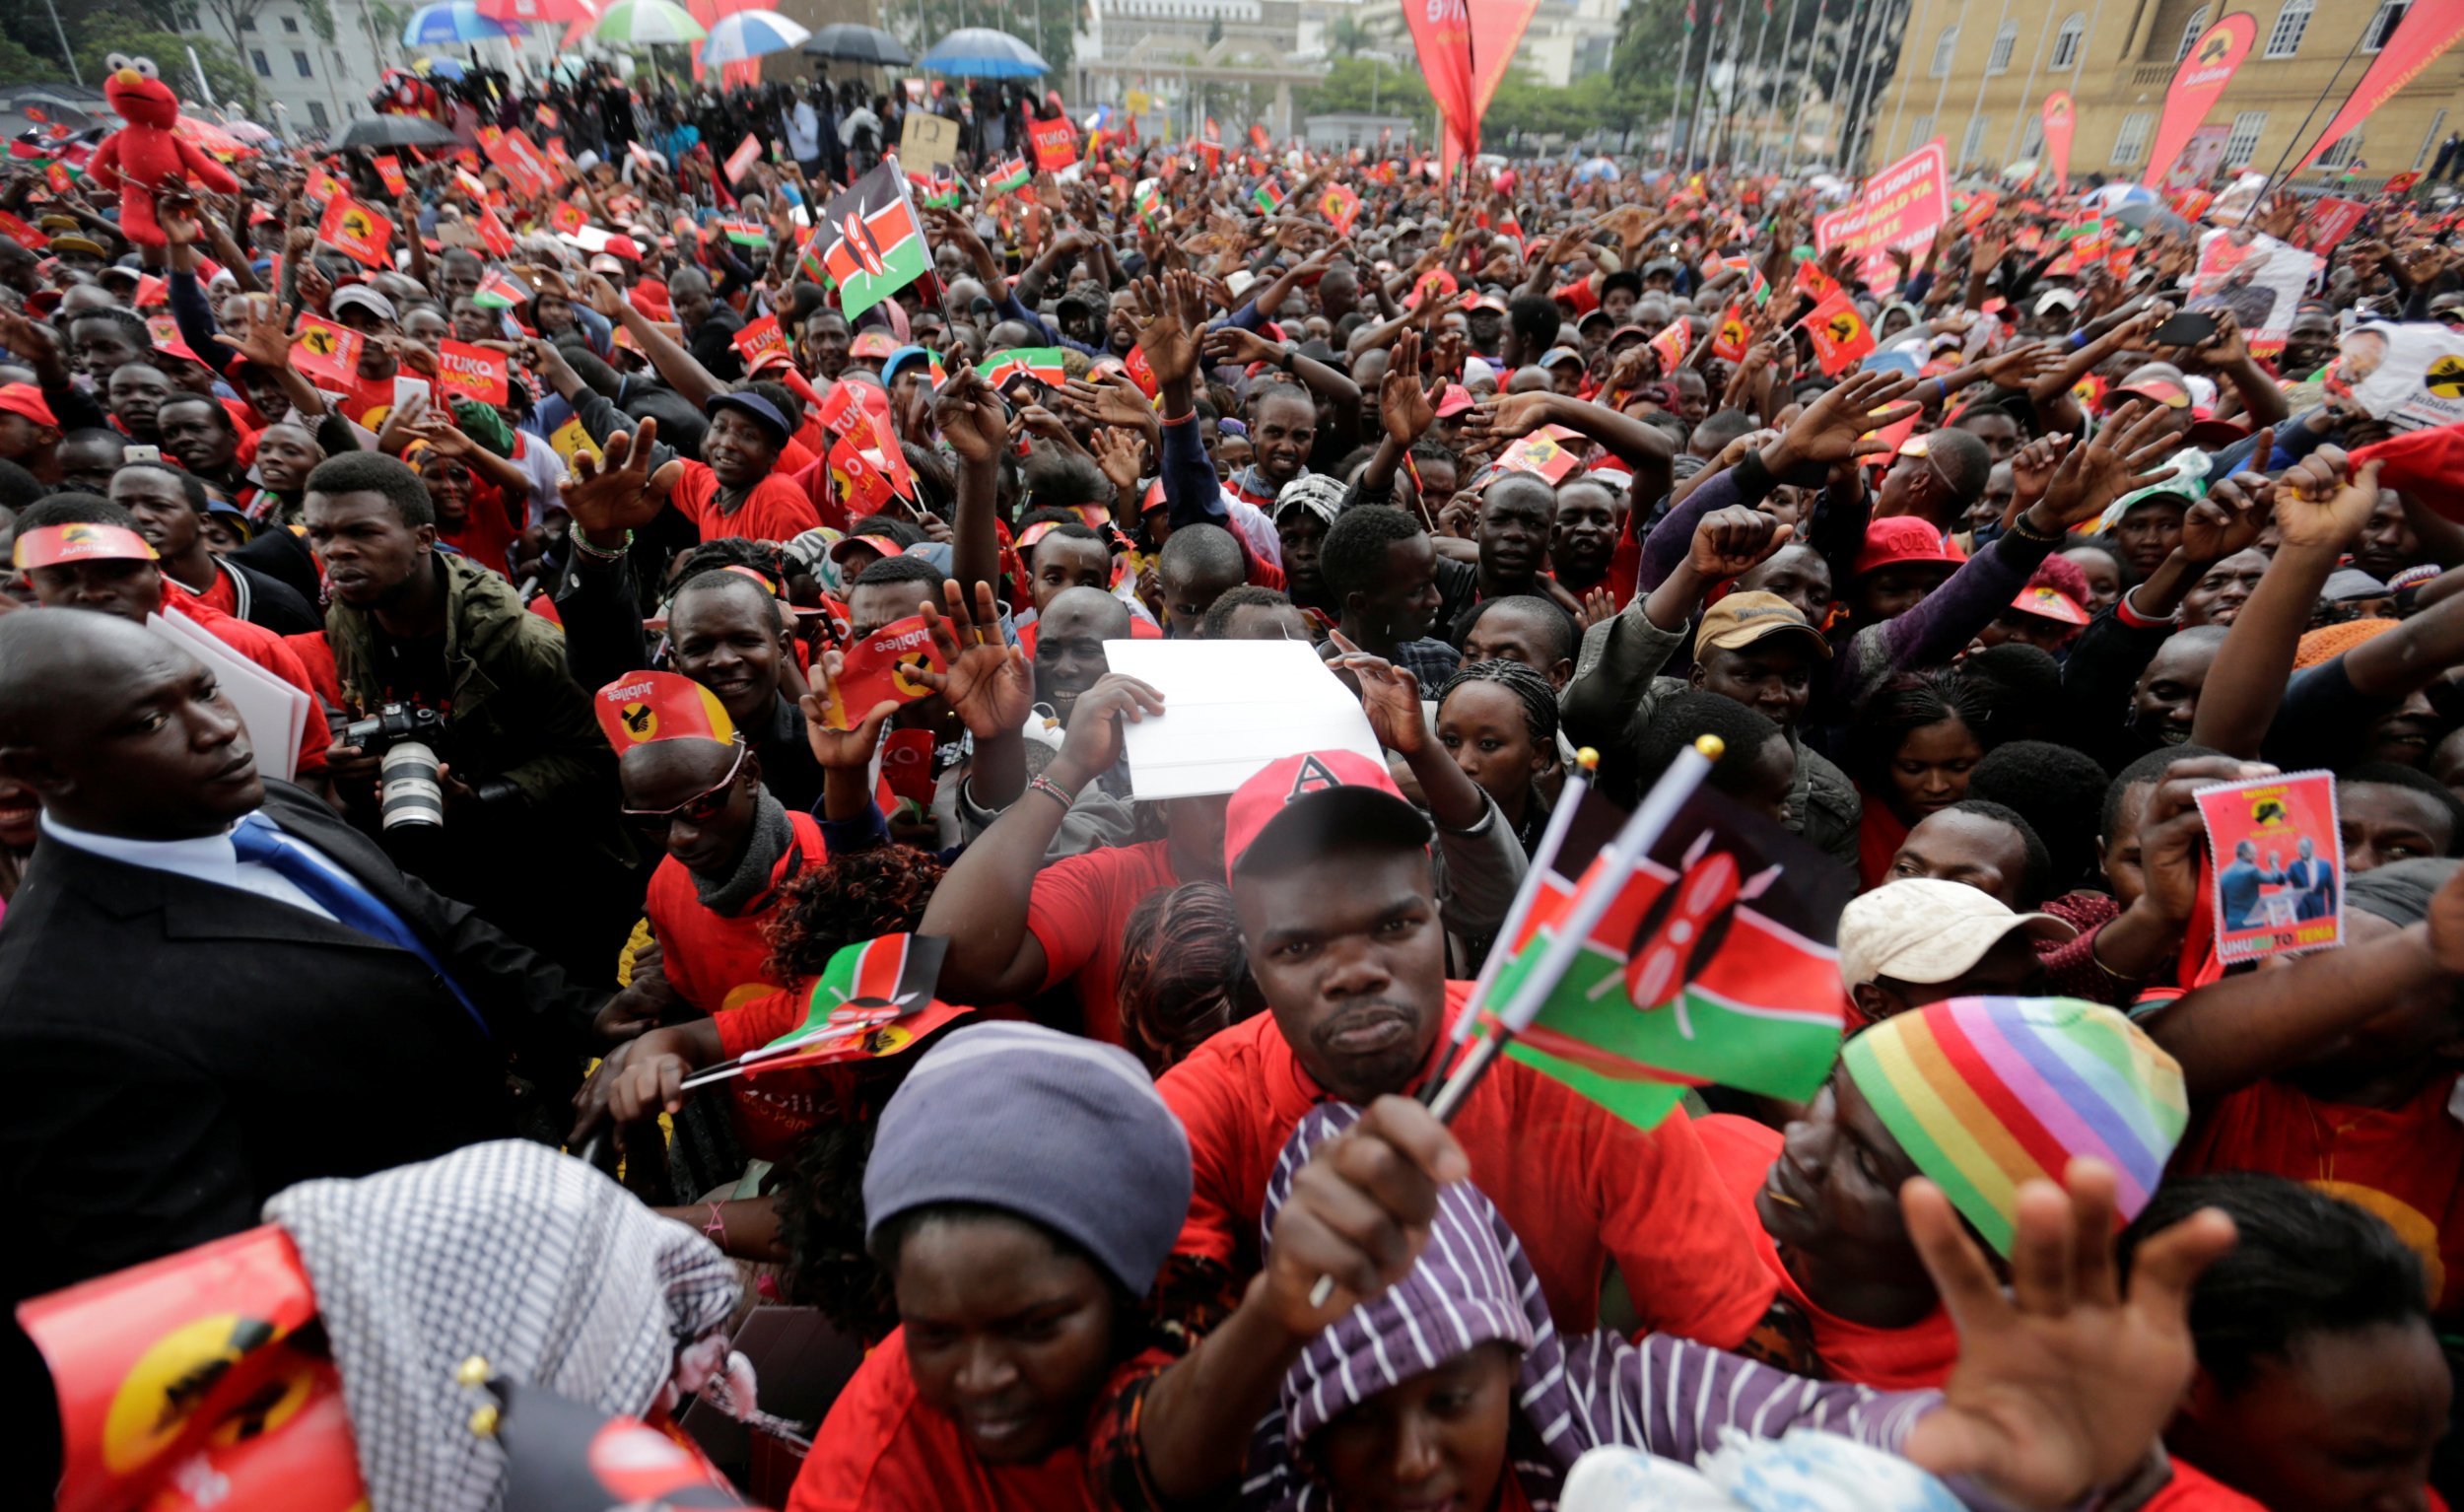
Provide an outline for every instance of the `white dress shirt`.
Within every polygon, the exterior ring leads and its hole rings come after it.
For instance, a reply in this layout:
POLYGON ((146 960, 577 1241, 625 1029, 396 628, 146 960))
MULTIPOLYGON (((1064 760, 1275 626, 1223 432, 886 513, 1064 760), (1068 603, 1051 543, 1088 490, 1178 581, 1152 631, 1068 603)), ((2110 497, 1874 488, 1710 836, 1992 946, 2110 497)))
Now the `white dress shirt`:
MULTIPOLYGON (((176 841, 139 840, 85 832, 59 822, 46 810, 38 819, 40 831, 54 841, 103 858, 250 893, 303 910, 335 923, 334 916, 292 881, 260 862, 239 860, 230 832, 176 841)), ((294 835, 288 838, 313 853, 315 847, 294 835)))

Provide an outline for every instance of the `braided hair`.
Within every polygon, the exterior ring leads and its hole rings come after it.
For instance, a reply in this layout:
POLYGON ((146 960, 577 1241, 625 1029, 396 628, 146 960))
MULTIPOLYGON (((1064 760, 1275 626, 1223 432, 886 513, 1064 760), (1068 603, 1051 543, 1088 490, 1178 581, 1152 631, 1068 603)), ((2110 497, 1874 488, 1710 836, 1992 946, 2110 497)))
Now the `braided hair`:
POLYGON ((1465 663, 1439 687, 1435 701, 1441 712, 1448 696, 1467 683, 1487 682, 1503 686, 1521 702, 1528 731, 1535 750, 1552 754, 1556 749, 1559 719, 1558 695, 1552 684, 1542 675, 1522 662, 1503 659, 1491 659, 1465 663))
POLYGON ((1115 989, 1125 1042, 1156 1075, 1179 1062, 1207 1037, 1264 1009, 1264 997, 1249 971, 1246 948, 1226 886, 1201 880, 1146 895, 1134 908, 1126 925, 1115 989))

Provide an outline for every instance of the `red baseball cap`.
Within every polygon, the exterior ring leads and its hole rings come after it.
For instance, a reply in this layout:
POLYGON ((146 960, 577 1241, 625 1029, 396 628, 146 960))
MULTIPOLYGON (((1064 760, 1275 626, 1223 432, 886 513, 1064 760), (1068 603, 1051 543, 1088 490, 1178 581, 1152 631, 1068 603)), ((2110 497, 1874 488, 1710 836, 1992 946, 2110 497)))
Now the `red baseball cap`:
POLYGON ((599 250, 603 254, 639 263, 644 259, 641 247, 631 236, 617 235, 609 237, 599 250))
POLYGON ((1245 781, 1231 795, 1225 815, 1224 846, 1228 879, 1247 862, 1266 860, 1300 836, 1356 838, 1400 846, 1426 847, 1434 834, 1428 818, 1403 797, 1384 762, 1352 751, 1338 749, 1303 752, 1275 760, 1245 781))
POLYGON ((1467 388, 1459 384, 1449 383, 1443 389, 1434 407, 1435 418, 1445 419, 1474 408, 1477 402, 1467 388))
POLYGON ((31 383, 15 382, 0 386, 0 411, 19 415, 37 424, 58 428, 58 422, 38 387, 31 383))
POLYGON ((2091 615, 2080 602, 2062 589, 2049 584, 2031 584, 2023 587, 2011 603, 2014 609, 2072 626, 2084 626, 2090 622, 2091 615))
POLYGON ((1953 567, 1962 559, 1947 546, 1937 529, 1920 515, 1894 515, 1871 521, 1853 573, 1859 577, 1882 568, 1906 562, 1937 562, 1953 567))
POLYGON ((157 553, 139 534, 125 527, 108 523, 75 522, 38 528, 18 535, 14 548, 14 564, 21 569, 49 567, 87 560, 159 560, 157 553))

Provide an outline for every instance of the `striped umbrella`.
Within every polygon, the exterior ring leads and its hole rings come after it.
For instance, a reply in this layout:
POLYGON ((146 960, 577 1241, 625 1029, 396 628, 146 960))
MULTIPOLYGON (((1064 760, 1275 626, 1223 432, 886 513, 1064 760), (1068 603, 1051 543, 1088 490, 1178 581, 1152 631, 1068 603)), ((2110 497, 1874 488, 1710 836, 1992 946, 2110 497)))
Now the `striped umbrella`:
POLYGON ((808 30, 770 10, 743 10, 723 17, 711 28, 698 59, 703 65, 716 65, 738 62, 798 47, 810 34, 808 30))
POLYGON ((520 27, 480 14, 472 0, 450 0, 422 6, 408 20, 401 39, 405 45, 431 45, 521 36, 520 27))
POLYGON ((669 0, 619 0, 607 8, 590 34, 600 41, 619 46, 693 42, 703 40, 709 33, 685 9, 669 0))

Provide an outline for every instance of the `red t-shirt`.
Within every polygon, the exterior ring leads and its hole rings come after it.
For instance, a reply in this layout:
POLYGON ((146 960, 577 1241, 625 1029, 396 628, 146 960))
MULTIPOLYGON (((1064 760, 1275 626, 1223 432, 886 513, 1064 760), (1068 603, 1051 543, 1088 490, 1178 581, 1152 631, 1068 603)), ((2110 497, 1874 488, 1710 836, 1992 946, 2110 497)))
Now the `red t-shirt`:
MULTIPOLYGON (((394 402, 395 376, 375 379, 362 378, 355 372, 348 382, 339 389, 340 397, 335 407, 346 419, 372 432, 379 431, 394 402)), ((332 393, 329 379, 313 379, 319 388, 332 393)))
POLYGON ((787 475, 774 471, 753 488, 748 498, 731 514, 721 514, 716 503, 719 486, 714 471, 704 463, 687 460, 682 476, 670 495, 670 503, 695 523, 703 541, 730 537, 784 542, 822 523, 804 492, 787 475))
POLYGON ((1693 1121, 1693 1127, 1781 1293, 1807 1317, 1814 1347, 1831 1378, 1882 1390, 1898 1391, 1942 1387, 1958 1355, 1957 1333, 1947 1312, 1939 1307, 1926 1319, 1906 1329, 1881 1329, 1842 1319, 1813 1304, 1787 1271, 1752 1205, 1773 1161, 1779 1157, 1784 1134, 1747 1118, 1715 1114, 1693 1121))
POLYGON ((2443 1322, 2457 1318, 2464 1305, 2464 1127, 2446 1108, 2457 1078, 2439 1075, 2404 1106, 2382 1110, 2322 1102, 2281 1079, 2264 1079, 2210 1104, 2195 1117, 2170 1168, 2179 1175, 2244 1170, 2272 1173, 2305 1183, 2326 1195, 2354 1203, 2385 1220, 2422 1259, 2436 1317, 2443 1322))
POLYGON ((805 497, 820 522, 830 528, 846 531, 852 521, 840 498, 824 458, 815 460, 792 473, 792 481, 805 497))
MULTIPOLYGON (((1643 1327, 1726 1348, 1742 1340, 1766 1312, 1775 1290, 1688 1120, 1676 1116, 1646 1134, 1522 1063, 1502 1058, 1470 1094, 1450 1125, 1472 1163, 1473 1180, 1511 1225, 1538 1274, 1560 1334, 1579 1335, 1598 1328, 1599 1292, 1613 1259, 1642 1316, 1643 1327)), ((1201 1256, 1248 1274, 1259 1269, 1260 1227, 1267 1179, 1300 1118, 1329 1096, 1312 1081, 1267 1012, 1218 1032, 1161 1077, 1157 1088, 1183 1125, 1192 1146, 1195 1192, 1177 1251, 1201 1256)), ((1447 991, 1450 1022, 1472 994, 1472 983, 1450 982, 1447 991)))
POLYGON ((788 811, 795 844, 773 867, 769 890, 740 916, 719 916, 699 901, 690 872, 671 856, 661 859, 649 884, 645 911, 661 948, 661 971, 686 1001, 708 1014, 720 1015, 785 985, 766 971, 771 949, 762 930, 779 906, 781 889, 791 878, 826 861, 827 852, 818 823, 809 813, 788 811))
POLYGON ((438 539, 482 567, 510 581, 509 558, 511 548, 519 540, 524 526, 514 520, 500 487, 473 475, 466 518, 460 526, 448 533, 440 522, 438 539))
MULTIPOLYGON (((786 1512, 1092 1512, 1100 1505, 1087 1492, 1083 1441, 1067 1445, 1034 1465, 988 1465, 979 1461, 953 1422, 919 1398, 900 1332, 894 1332, 870 1352, 832 1406, 790 1491, 786 1512)), ((1154 1368, 1169 1358, 1161 1351, 1149 1351, 1127 1364, 1116 1376, 1154 1368)))
MULTIPOLYGON (((237 653, 315 699, 318 693, 306 664, 284 636, 216 609, 211 603, 166 578, 164 582, 163 606, 167 612, 178 612, 193 620, 237 653)), ((311 708, 303 723, 295 769, 295 780, 310 780, 324 771, 331 740, 321 705, 311 708)))
POLYGON ((2172 1478, 2143 1505, 2140 1512, 2264 1512, 2264 1504, 2225 1485, 2179 1458, 2172 1458, 2171 1463, 2172 1478))
POLYGON ((1048 963, 1044 991, 1072 980, 1081 1006, 1083 1034, 1106 1043, 1122 1044, 1116 986, 1126 925, 1132 910, 1147 894, 1179 884, 1168 858, 1168 841, 1158 840, 1121 848, 1106 848, 1062 859, 1044 868, 1035 879, 1029 896, 1027 928, 1043 947, 1048 963))

